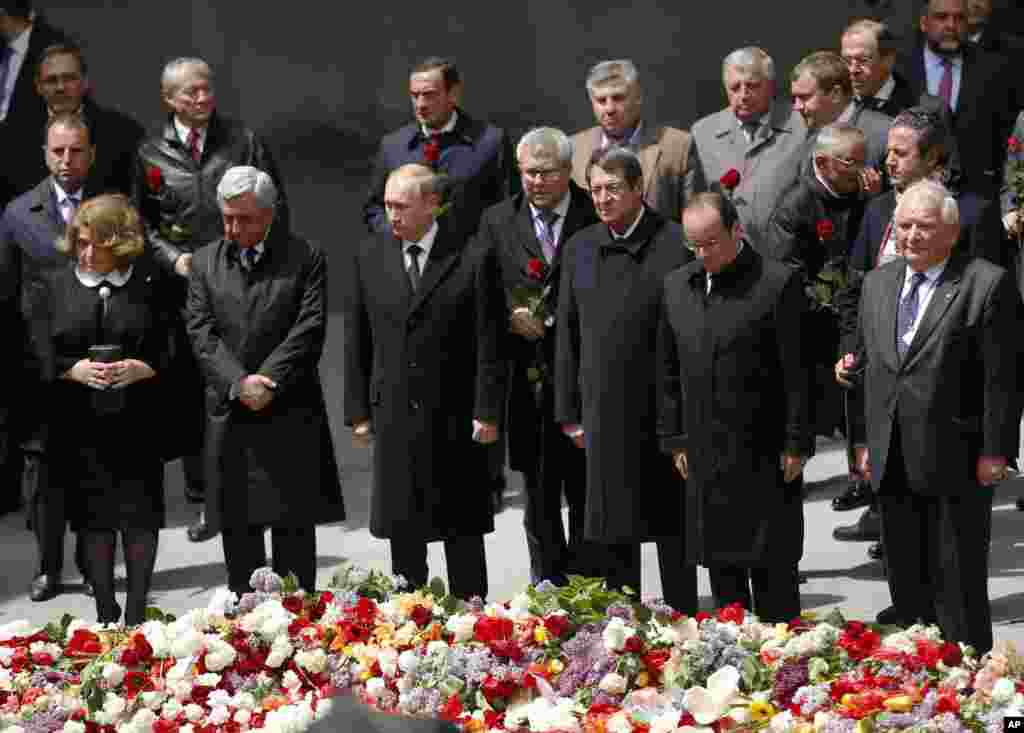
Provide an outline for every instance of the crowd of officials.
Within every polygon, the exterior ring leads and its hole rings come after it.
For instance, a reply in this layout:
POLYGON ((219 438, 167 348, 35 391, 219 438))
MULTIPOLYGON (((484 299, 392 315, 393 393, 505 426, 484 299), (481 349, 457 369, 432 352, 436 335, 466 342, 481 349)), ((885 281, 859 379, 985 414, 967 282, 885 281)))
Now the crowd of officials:
MULTIPOLYGON (((1024 44, 994 29, 986 0, 928 0, 913 31, 898 33, 880 17, 851 21, 834 50, 808 54, 781 83, 769 54, 756 46, 737 49, 720 66, 727 106, 682 131, 645 116, 640 71, 628 60, 601 61, 584 79, 597 125, 570 136, 553 127, 536 127, 517 140, 460 106, 463 83, 453 61, 429 57, 412 68, 407 82, 415 120, 381 139, 363 212, 368 237, 330 258, 343 298, 345 420, 357 445, 374 447, 370 533, 390 541, 391 570, 417 586, 427 583, 427 542, 444 541, 451 592, 462 597, 488 596, 483 535, 492 531, 506 465, 524 475, 526 544, 532 581, 560 583, 579 573, 640 591, 640 543, 656 542, 664 600, 682 612, 697 611, 697 565, 707 567, 716 604, 741 603, 767 620, 787 621, 800 613, 798 564, 803 553, 803 470, 819 435, 846 436, 850 487, 832 503, 837 510, 866 508, 857 523, 835 528, 837 540, 875 540, 871 553, 885 561, 892 600, 880 622, 936 621, 947 637, 986 650, 993 644, 986 582, 993 485, 1005 479, 1017 456, 1020 415, 1016 329, 1021 323, 1017 161, 1009 138, 1024 139, 1024 87, 1015 74, 1024 44)), ((217 111, 213 70, 199 58, 172 59, 158 81, 168 117, 149 134, 126 114, 94 103, 82 50, 23 1, 0 3, 0 331, 10 345, 0 429, 3 509, 24 505, 40 551, 31 599, 43 601, 60 593, 66 523, 77 533, 75 558, 102 622, 142 621, 164 516, 163 463, 182 458, 188 499, 203 508, 187 535, 196 543, 221 535, 229 589, 244 594, 252 571, 265 563, 264 530, 271 529, 273 567, 312 590, 316 573, 315 525, 344 520, 345 510, 318 367, 325 335, 326 256, 294 233, 281 173, 254 131, 217 111), (114 557, 121 541, 129 588, 123 611, 114 595, 114 557)))

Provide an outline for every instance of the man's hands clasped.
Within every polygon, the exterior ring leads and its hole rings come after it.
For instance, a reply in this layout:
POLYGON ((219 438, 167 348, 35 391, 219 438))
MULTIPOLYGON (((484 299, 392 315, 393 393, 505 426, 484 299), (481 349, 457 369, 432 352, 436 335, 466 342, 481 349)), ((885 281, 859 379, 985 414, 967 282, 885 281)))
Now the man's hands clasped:
POLYGON ((240 381, 238 399, 244 405, 252 411, 259 411, 263 409, 272 401, 277 384, 269 378, 260 374, 250 374, 240 381))
POLYGON ((97 390, 114 389, 124 388, 129 385, 155 376, 156 372, 147 364, 137 359, 126 359, 109 363, 96 362, 88 359, 81 359, 66 374, 67 378, 97 390))

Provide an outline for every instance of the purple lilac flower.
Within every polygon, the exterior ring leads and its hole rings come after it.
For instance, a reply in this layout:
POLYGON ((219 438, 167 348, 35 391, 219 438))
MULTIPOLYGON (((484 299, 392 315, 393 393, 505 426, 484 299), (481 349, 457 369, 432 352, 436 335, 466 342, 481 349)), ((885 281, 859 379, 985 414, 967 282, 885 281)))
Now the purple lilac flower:
POLYGON ((620 706, 625 696, 621 695, 613 695, 598 689, 592 697, 592 705, 613 705, 620 706))
POLYGON ((653 614, 659 616, 672 616, 675 610, 661 598, 650 600, 644 603, 647 609, 653 614))
POLYGON ((833 715, 829 717, 823 728, 822 733, 854 733, 857 721, 852 719, 844 718, 833 715))
POLYGON ((64 724, 69 717, 69 711, 56 706, 53 706, 45 711, 41 711, 34 714, 23 726, 25 733, 55 733, 63 728, 64 724))
POLYGON ((786 661, 776 672, 772 695, 772 699, 784 707, 788 706, 791 702, 795 693, 802 687, 809 683, 808 665, 806 659, 800 659, 795 661, 786 661))
POLYGON ((279 593, 283 587, 283 581, 281 577, 275 573, 268 567, 262 567, 255 570, 252 574, 249 583, 253 590, 264 593, 279 593))
POLYGON ((609 618, 619 618, 625 621, 633 621, 633 611, 631 607, 627 605, 619 603, 611 604, 607 609, 606 616, 609 618))
POLYGON ((243 615, 249 613, 261 604, 274 597, 269 593, 258 591, 257 592, 247 593, 243 595, 238 604, 237 609, 238 614, 243 615))
POLYGON ((534 587, 539 593, 546 593, 555 590, 557 586, 554 585, 550 580, 544 579, 534 587))

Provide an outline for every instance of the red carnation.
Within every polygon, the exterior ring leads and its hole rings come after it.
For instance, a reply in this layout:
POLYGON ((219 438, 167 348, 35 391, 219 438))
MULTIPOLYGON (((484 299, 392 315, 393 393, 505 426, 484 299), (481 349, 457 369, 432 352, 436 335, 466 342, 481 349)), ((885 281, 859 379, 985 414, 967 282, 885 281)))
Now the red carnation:
POLYGON ((568 630, 570 623, 566 615, 559 614, 552 614, 543 619, 543 624, 546 630, 553 636, 557 638, 561 636, 568 630))
POLYGON ((376 614, 377 607, 373 600, 361 596, 357 602, 355 611, 358 619, 362 621, 373 621, 376 614))
POLYGON ((1009 153, 1013 154, 1017 153, 1021 151, 1021 143, 1019 139, 1015 136, 1010 136, 1007 143, 1007 149, 1009 153))
POLYGON ((463 706, 457 694, 453 694, 444 705, 438 713, 441 719, 454 722, 460 717, 463 711, 463 706))
POLYGON ((296 615, 301 614, 303 607, 303 600, 299 597, 295 595, 290 595, 282 599, 282 606, 287 610, 296 615))
POLYGON ((126 692, 126 696, 130 699, 134 698, 138 693, 148 689, 153 689, 154 686, 152 681, 147 674, 137 671, 129 671, 125 673, 123 684, 126 692))
POLYGON ((423 155, 426 162, 431 166, 433 166, 440 160, 441 150, 439 142, 434 137, 432 139, 426 142, 423 147, 423 155))
POLYGON ((724 623, 732 622, 738 625, 742 625, 745 615, 745 611, 741 604, 737 602, 729 605, 719 610, 718 615, 718 621, 724 623))
POLYGON ((962 661, 962 652, 959 644, 952 642, 945 642, 942 646, 940 651, 942 662, 948 667, 956 667, 960 665, 962 661))
POLYGON ((492 642, 488 645, 494 655, 498 657, 510 659, 512 661, 521 661, 525 656, 523 651, 514 641, 506 639, 499 639, 492 642))
POLYGON ((671 653, 669 649, 658 649, 652 650, 643 655, 642 660, 646 668, 651 672, 661 672, 669 659, 671 653))
POLYGON ((509 619, 505 618, 482 616, 475 622, 474 629, 474 634, 479 641, 486 643, 502 640, 507 640, 511 638, 514 630, 513 622, 509 619))
POLYGON ((528 262, 527 269, 527 273, 530 278, 534 280, 540 281, 544 279, 547 270, 545 263, 540 258, 531 258, 528 262))
POLYGON ((162 189, 163 183, 162 170, 158 167, 152 166, 146 169, 146 181, 149 188, 153 193, 157 193, 162 189))
POLYGON ((488 675, 483 684, 482 691, 488 702, 492 702, 497 698, 506 698, 512 696, 517 689, 515 684, 506 680, 502 680, 492 676, 488 675))
POLYGON ((830 219, 822 219, 817 222, 816 229, 817 235, 820 241, 824 242, 831 239, 834 234, 834 226, 830 219))
POLYGON ((425 627, 432 621, 433 615, 431 610, 417 603, 412 610, 411 617, 418 627, 425 627))
POLYGON ((102 653, 102 648, 99 637, 95 634, 85 629, 78 629, 74 633, 65 651, 65 656, 88 655, 93 655, 102 653))
POLYGON ((725 172, 719 180, 720 185, 727 191, 731 193, 740 183, 741 179, 741 174, 734 168, 725 172))
POLYGON ((707 612, 703 611, 698 611, 694 617, 695 621, 699 624, 706 620, 711 618, 711 614, 707 612))
POLYGON ((638 636, 634 635, 626 639, 624 645, 624 652, 637 654, 641 652, 643 647, 643 642, 638 636))

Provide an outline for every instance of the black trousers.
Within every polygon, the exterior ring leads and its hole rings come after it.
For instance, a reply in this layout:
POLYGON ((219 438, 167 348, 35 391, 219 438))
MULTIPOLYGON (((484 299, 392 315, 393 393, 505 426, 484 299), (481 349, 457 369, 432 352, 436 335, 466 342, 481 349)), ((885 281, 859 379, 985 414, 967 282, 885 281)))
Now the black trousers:
MULTIPOLYGON (((683 539, 673 537, 656 539, 659 569, 664 601, 677 611, 690 615, 696 614, 698 606, 696 565, 684 563, 684 550, 683 539)), ((598 577, 603 577, 611 588, 629 587, 639 595, 641 591, 641 543, 599 544, 590 541, 586 548, 592 557, 591 566, 598 577)))
POLYGON ((716 607, 720 608, 733 603, 740 603, 743 607, 756 613, 761 621, 771 623, 790 622, 801 614, 798 572, 796 566, 787 566, 760 568, 714 566, 708 568, 711 587, 716 607))
MULTIPOLYGON (((272 562, 271 566, 274 572, 283 577, 294 572, 302 589, 312 592, 316 589, 316 543, 315 526, 309 525, 298 527, 271 527, 272 562)), ((265 526, 249 526, 242 528, 223 528, 221 534, 230 590, 240 595, 251 591, 249 583, 252 573, 257 569, 266 565, 266 556, 264 538, 265 526)))
MULTIPOLYGON (((476 596, 486 600, 488 589, 487 571, 483 535, 467 535, 444 540, 445 555, 448 572, 449 593, 461 599, 467 599, 476 596)), ((424 586, 428 583, 427 542, 413 538, 391 538, 392 572, 403 576, 414 589, 424 586)))
POLYGON ((971 644, 980 655, 989 651, 993 643, 988 588, 988 570, 993 492, 972 482, 969 490, 954 496, 923 496, 909 490, 898 435, 895 431, 879 493, 882 516, 882 537, 887 549, 888 579, 893 604, 904 620, 937 620, 946 640, 971 644))
POLYGON ((586 551, 583 536, 586 483, 586 452, 576 447, 549 415, 543 415, 539 432, 537 486, 526 486, 524 516, 524 525, 530 561, 531 582, 535 584, 546 579, 558 585, 564 584, 568 573, 586 573, 581 560, 586 551), (569 510, 568 542, 562 515, 562 498, 564 494, 569 510))
MULTIPOLYGON (((22 491, 27 500, 28 520, 36 540, 39 561, 37 575, 45 574, 53 576, 59 583, 63 569, 65 529, 68 521, 65 488, 51 485, 48 467, 42 455, 35 451, 23 451, 22 491)), ((77 570, 84 576, 88 575, 83 553, 84 549, 80 536, 76 533, 75 560, 77 570)))

